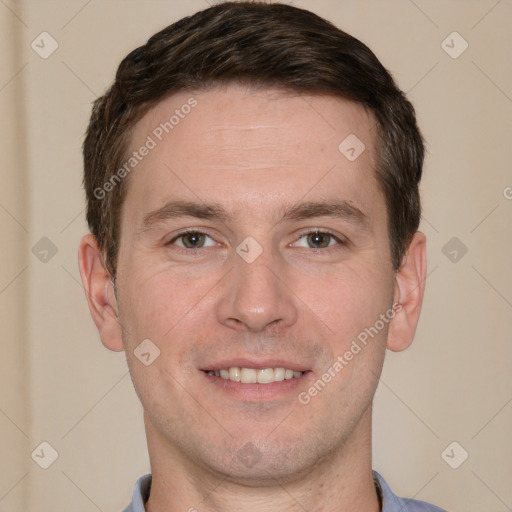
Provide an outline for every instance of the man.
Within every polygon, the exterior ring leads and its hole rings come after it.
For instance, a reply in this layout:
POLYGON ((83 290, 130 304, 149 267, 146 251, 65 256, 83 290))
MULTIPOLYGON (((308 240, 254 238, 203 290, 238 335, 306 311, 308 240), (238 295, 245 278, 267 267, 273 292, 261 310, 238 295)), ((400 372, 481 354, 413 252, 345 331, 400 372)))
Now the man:
POLYGON ((418 186, 425 152, 412 107, 368 47, 310 12, 281 4, 229 2, 216 5, 165 29, 123 59, 111 89, 95 103, 84 146, 85 184, 91 233, 81 240, 80 268, 91 312, 105 347, 125 352, 134 385, 143 406, 152 473, 137 482, 129 512, 267 510, 347 511, 440 511, 430 504, 396 497, 371 466, 371 406, 387 348, 399 352, 411 343, 420 313, 426 272, 424 235, 417 231, 420 215, 418 186))

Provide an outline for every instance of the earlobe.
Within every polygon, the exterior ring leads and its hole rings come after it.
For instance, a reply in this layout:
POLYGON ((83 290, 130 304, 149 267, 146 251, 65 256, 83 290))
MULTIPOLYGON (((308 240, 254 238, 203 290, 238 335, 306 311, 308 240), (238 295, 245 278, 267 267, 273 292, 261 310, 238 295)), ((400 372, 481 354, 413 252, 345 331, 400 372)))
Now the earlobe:
POLYGON ((419 231, 414 234, 396 277, 394 300, 395 304, 400 305, 395 308, 396 314, 390 324, 388 335, 387 348, 393 351, 402 351, 409 347, 414 337, 422 305, 426 278, 426 236, 419 231))
POLYGON ((105 266, 102 254, 93 235, 89 234, 82 238, 79 250, 79 264, 80 272, 91 314, 99 332, 103 344, 112 351, 123 351, 121 328, 119 322, 117 301, 110 274, 105 266))

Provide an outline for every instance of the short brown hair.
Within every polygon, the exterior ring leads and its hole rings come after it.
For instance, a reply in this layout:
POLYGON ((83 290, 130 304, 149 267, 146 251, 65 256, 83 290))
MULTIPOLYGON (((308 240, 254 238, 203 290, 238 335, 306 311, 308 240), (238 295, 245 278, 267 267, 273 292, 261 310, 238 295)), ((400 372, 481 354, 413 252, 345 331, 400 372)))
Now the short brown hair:
POLYGON ((306 10, 279 3, 247 2, 224 2, 182 19, 154 35, 146 43, 126 56, 119 66, 114 83, 106 93, 95 101, 83 148, 84 164, 84 183, 87 199, 87 220, 91 231, 104 254, 108 271, 115 277, 120 231, 120 214, 126 187, 124 179, 106 193, 98 194, 123 164, 130 140, 131 129, 154 105, 171 94, 187 90, 203 90, 223 83, 236 82, 257 87, 268 86, 305 94, 321 94, 341 97, 361 104, 372 112, 377 122, 376 175, 386 201, 391 254, 394 267, 398 269, 412 236, 418 227, 421 213, 418 185, 421 178, 424 154, 423 140, 417 125, 413 107, 371 50, 361 42, 320 17, 306 10))

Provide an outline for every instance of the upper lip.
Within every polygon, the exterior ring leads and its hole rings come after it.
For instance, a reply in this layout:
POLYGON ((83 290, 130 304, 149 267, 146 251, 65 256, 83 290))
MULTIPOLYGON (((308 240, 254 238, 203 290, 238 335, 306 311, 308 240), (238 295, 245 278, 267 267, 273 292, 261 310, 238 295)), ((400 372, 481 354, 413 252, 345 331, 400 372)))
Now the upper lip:
POLYGON ((271 368, 284 368, 299 372, 304 372, 309 370, 309 368, 301 364, 283 359, 277 359, 237 358, 235 359, 227 359, 212 363, 201 369, 205 371, 212 371, 233 367, 260 369, 271 368))

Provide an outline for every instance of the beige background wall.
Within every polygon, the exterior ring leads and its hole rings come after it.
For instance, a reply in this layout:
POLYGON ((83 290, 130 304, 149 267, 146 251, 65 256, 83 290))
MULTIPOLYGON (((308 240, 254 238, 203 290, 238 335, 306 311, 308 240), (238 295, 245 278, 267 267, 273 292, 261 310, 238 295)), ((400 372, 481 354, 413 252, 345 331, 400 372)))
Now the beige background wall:
MULTIPOLYGON (((409 0, 373 1, 297 0, 291 3, 313 10, 364 41, 374 50, 415 104, 429 150, 422 190, 425 208, 422 227, 429 239, 429 272, 425 306, 415 344, 403 354, 389 353, 375 404, 374 467, 384 475, 397 493, 433 501, 454 512, 500 512, 512 509, 511 464, 512 390, 512 167, 512 2, 508 0, 409 0), (463 49, 463 40, 453 35, 441 44, 455 30, 470 45, 457 59, 449 56, 463 49), (456 469, 449 467, 461 462, 465 449, 470 457, 456 469), (454 440, 460 445, 443 452, 454 440)), ((74 512, 119 511, 128 503, 134 481, 148 469, 140 405, 135 397, 123 356, 103 349, 87 308, 77 266, 77 245, 85 230, 80 148, 92 101, 107 88, 122 57, 158 29, 207 5, 205 0, 176 1, 96 0, 0 1, 1 186, 0 191, 1 264, 0 281, 0 512, 74 512), (34 38, 40 53, 50 50, 52 42, 42 32, 46 31, 58 42, 58 49, 45 60, 30 47, 34 38), (41 464, 50 461, 51 450, 39 443, 48 442, 59 454, 49 469, 42 469, 31 457, 41 464)))

